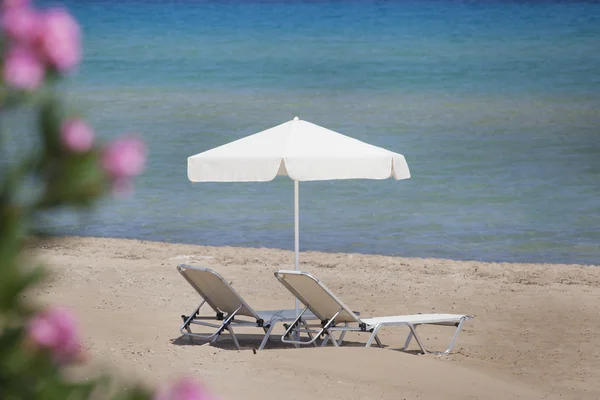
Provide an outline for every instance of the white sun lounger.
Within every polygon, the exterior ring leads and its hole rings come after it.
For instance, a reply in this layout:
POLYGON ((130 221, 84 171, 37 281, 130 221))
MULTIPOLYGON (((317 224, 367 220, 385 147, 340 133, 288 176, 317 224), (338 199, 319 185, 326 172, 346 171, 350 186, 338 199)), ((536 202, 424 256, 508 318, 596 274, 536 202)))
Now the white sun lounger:
POLYGON ((297 313, 294 309, 280 310, 255 311, 248 304, 219 274, 209 268, 186 265, 180 265, 176 268, 186 280, 198 293, 203 299, 199 306, 188 316, 182 314, 183 324, 180 329, 181 334, 189 337, 194 344, 194 338, 209 340, 211 345, 215 343, 223 331, 228 331, 231 335, 236 348, 240 349, 239 343, 234 331, 234 327, 257 327, 264 331, 264 337, 260 345, 259 350, 264 348, 273 330, 277 323, 296 321, 296 325, 300 323, 309 330, 307 320, 318 320, 312 313, 302 315, 302 319, 297 319, 297 313), (191 332, 192 324, 216 328, 214 333, 206 335, 191 332), (199 311, 204 304, 208 304, 216 314, 213 316, 200 316, 199 311), (217 321, 212 323, 206 321, 217 321))
POLYGON ((467 315, 449 314, 426 314, 402 315, 372 318, 361 318, 353 312, 320 281, 315 277, 306 272, 281 270, 274 273, 276 278, 305 305, 297 320, 292 323, 280 340, 285 343, 302 344, 313 344, 321 335, 326 335, 323 345, 327 342, 329 337, 335 346, 339 346, 343 340, 345 333, 349 331, 370 332, 371 334, 366 344, 368 348, 375 339, 380 348, 382 345, 377 334, 382 327, 389 326, 405 326, 409 328, 409 334, 402 350, 407 348, 414 336, 423 353, 448 354, 453 348, 464 322, 472 317, 467 315), (418 326, 423 324, 455 326, 456 330, 449 346, 444 352, 429 352, 425 347, 423 342, 416 332, 418 326), (304 312, 309 310, 321 320, 321 330, 311 330, 307 327, 303 328, 298 327, 304 312), (308 341, 290 339, 292 330, 299 332, 309 332, 317 334, 308 341), (341 331, 340 339, 336 340, 332 333, 336 331, 341 331))

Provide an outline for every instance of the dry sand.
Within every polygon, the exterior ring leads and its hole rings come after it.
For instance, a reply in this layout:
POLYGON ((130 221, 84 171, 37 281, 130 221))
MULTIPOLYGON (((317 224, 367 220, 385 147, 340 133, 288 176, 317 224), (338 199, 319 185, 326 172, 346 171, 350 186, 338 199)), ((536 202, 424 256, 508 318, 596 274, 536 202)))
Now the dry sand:
MULTIPOLYGON (((180 315, 191 313, 200 298, 174 268, 180 263, 211 266, 225 277, 257 309, 293 307, 293 297, 273 277, 274 270, 293 267, 293 253, 284 250, 221 248, 115 239, 69 237, 51 239, 29 250, 49 264, 54 274, 43 289, 37 289, 31 296, 44 303, 63 304, 75 309, 82 323, 88 354, 96 367, 156 385, 183 374, 199 378, 224 399, 305 399, 309 397, 369 399, 600 399, 600 268, 590 266, 467 262, 435 259, 415 259, 353 254, 303 253, 301 268, 318 276, 349 305, 366 316, 437 312, 474 314, 475 318, 466 325, 451 356, 420 355, 398 351, 407 333, 403 328, 387 328, 380 335, 387 349, 363 348, 366 335, 348 334, 349 346, 340 348, 292 348, 275 343, 255 355, 251 349, 259 344, 258 335, 241 336, 242 351, 236 351, 226 334, 216 347, 190 345, 179 333, 180 315)), ((423 327, 428 346, 441 349, 449 341, 453 328, 423 327)))

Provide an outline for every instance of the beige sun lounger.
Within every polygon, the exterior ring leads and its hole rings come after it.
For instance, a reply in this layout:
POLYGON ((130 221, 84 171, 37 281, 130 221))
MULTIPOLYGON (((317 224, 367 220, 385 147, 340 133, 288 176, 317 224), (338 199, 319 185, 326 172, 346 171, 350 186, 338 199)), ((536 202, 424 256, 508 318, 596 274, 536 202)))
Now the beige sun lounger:
POLYGON ((370 347, 374 339, 381 348, 382 345, 377 335, 380 329, 387 326, 405 326, 409 328, 409 333, 403 349, 406 349, 414 336, 423 353, 434 353, 426 350, 423 342, 417 334, 417 327, 424 324, 454 326, 456 330, 449 346, 444 352, 434 352, 438 354, 448 354, 453 348, 464 322, 473 317, 467 315, 451 314, 425 314, 403 315, 369 318, 361 318, 353 312, 320 281, 310 274, 305 272, 280 270, 275 273, 276 278, 305 305, 297 320, 292 323, 281 339, 284 343, 303 344, 313 344, 321 335, 326 335, 323 345, 330 339, 336 347, 340 345, 346 332, 350 331, 365 332, 371 333, 365 347, 370 347), (316 331, 307 327, 303 328, 299 326, 303 313, 310 311, 320 319, 322 328, 316 331), (309 331, 316 334, 315 338, 305 341, 291 339, 290 333, 294 330, 299 333, 309 331), (336 330, 341 332, 340 340, 336 340, 333 334, 336 330))
POLYGON ((221 275, 208 268, 185 265, 178 265, 177 269, 190 285, 196 290, 203 300, 197 308, 188 316, 182 314, 183 324, 179 330, 183 335, 188 336, 194 344, 194 338, 208 340, 211 345, 217 341, 223 331, 228 331, 231 335, 236 348, 240 349, 239 343, 234 331, 234 327, 257 327, 264 331, 264 336, 258 350, 263 350, 273 330, 277 323, 296 321, 296 324, 301 324, 310 330, 306 320, 318 320, 312 313, 304 314, 301 319, 297 319, 297 313, 294 309, 280 310, 254 311, 248 304, 221 275), (215 328, 214 333, 208 335, 193 333, 191 329, 192 324, 215 328), (206 303, 214 312, 214 316, 203 316, 199 314, 201 308, 206 303))

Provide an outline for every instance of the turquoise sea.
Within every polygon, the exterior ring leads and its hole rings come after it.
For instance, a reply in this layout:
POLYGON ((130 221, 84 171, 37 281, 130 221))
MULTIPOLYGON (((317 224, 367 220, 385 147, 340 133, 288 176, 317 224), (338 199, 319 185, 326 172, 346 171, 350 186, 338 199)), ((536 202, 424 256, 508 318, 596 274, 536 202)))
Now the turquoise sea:
POLYGON ((118 237, 199 244, 293 249, 293 183, 283 177, 269 183, 191 184, 186 177, 186 157, 298 117, 405 155, 413 176, 409 181, 342 181, 301 183, 301 249, 463 259, 600 264, 600 5, 592 2, 424 1, 311 1, 74 0, 63 2, 77 17, 84 28, 85 59, 78 74, 65 85, 72 105, 86 114, 104 139, 130 131, 139 132, 148 143, 150 153, 147 171, 139 180, 132 199, 104 202, 92 216, 57 213, 52 219, 61 234, 118 237))

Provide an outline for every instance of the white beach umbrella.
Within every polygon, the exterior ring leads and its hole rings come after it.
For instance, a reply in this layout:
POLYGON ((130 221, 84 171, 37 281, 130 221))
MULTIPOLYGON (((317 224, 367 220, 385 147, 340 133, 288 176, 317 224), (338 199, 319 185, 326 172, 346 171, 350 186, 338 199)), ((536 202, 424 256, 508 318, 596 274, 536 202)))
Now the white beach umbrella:
POLYGON ((386 179, 392 177, 397 180, 410 178, 410 172, 404 156, 360 141, 300 119, 297 117, 290 121, 188 158, 188 179, 193 182, 264 182, 273 180, 278 176, 287 176, 294 181, 295 203, 295 268, 299 270, 299 182, 341 179, 386 179))
POLYGON ((295 266, 299 268, 299 211, 298 198, 300 181, 313 181, 343 179, 386 179, 392 177, 397 180, 410 178, 410 172, 404 156, 360 141, 303 120, 297 118, 274 127, 195 155, 188 158, 188 179, 193 182, 264 182, 273 180, 278 176, 287 176, 294 181, 295 199, 295 266))

